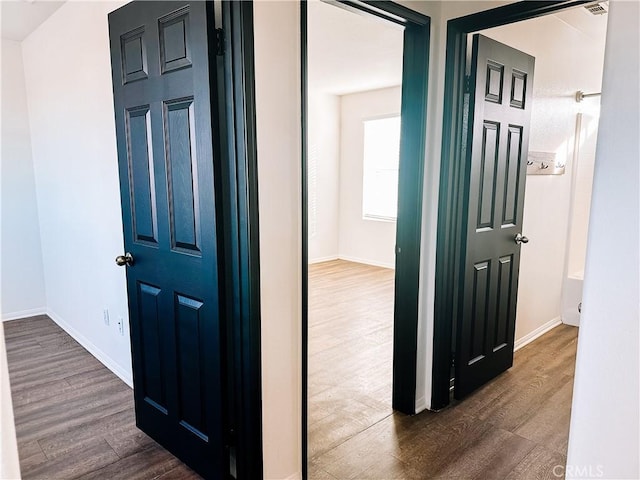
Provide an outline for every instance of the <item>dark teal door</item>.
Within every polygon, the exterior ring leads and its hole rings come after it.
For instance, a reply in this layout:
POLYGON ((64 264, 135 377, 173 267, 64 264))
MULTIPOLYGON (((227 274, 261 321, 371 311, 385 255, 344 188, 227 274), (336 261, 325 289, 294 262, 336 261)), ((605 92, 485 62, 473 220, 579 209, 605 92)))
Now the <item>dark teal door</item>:
POLYGON ((468 188, 468 215, 466 225, 466 253, 463 260, 462 311, 457 328, 454 390, 456 398, 461 398, 512 366, 513 359, 516 307, 521 243, 518 236, 522 231, 526 166, 528 149, 534 64, 534 57, 476 33, 473 38, 472 59, 470 79, 468 128, 466 160, 469 167, 468 188))
POLYGON ((133 258, 126 267, 133 361, 135 406, 137 426, 206 478, 223 478, 223 453, 221 349, 218 252, 213 164, 218 161, 220 138, 212 128, 216 103, 214 83, 216 75, 209 39, 215 32, 210 2, 131 2, 109 15, 110 40, 125 249, 133 258))

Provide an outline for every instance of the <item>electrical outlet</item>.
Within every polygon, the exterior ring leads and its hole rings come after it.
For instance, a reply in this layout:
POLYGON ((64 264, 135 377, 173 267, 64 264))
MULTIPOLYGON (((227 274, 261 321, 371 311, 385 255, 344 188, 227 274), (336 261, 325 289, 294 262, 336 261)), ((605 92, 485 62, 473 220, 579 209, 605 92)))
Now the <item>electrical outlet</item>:
POLYGON ((105 325, 108 326, 110 325, 109 310, 105 308, 103 311, 103 320, 105 325))
POLYGON ((118 330, 121 336, 124 336, 124 332, 123 317, 119 316, 121 317, 118 317, 118 330))

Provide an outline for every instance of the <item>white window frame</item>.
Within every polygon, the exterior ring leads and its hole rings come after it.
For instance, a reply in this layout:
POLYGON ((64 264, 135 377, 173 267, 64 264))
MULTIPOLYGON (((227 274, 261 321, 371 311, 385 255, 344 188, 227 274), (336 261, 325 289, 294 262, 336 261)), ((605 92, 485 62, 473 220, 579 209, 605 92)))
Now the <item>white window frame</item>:
POLYGON ((363 152, 362 159, 362 216, 363 220, 387 222, 395 223, 397 220, 397 185, 400 151, 400 141, 401 119, 400 113, 394 113, 383 115, 364 118, 362 121, 363 134, 362 143, 363 152), (367 199, 368 190, 371 188, 370 183, 370 177, 376 173, 371 171, 372 169, 378 172, 381 170, 390 170, 387 168, 381 168, 380 164, 376 167, 368 166, 367 145, 367 123, 389 119, 398 119, 398 147, 397 164, 398 168, 395 168, 396 187, 395 192, 395 215, 385 215, 367 211, 370 210, 367 199))

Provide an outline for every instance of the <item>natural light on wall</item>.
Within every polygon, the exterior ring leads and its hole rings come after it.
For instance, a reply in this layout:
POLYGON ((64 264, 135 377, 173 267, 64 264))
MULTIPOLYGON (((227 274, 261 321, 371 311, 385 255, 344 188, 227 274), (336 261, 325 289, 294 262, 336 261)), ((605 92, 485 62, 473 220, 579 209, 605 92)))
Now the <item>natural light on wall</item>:
POLYGON ((363 181, 363 219, 395 221, 397 216, 398 178, 400 135, 400 116, 364 120, 364 150, 363 181))

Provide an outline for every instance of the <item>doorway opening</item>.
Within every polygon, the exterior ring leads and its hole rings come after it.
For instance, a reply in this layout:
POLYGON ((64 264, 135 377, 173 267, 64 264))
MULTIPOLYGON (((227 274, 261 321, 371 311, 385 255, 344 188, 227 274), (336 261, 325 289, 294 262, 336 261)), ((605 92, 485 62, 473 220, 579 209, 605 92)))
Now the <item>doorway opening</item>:
MULTIPOLYGON (((524 219, 521 231, 531 242, 519 244, 520 272, 515 283, 517 306, 513 313, 515 325, 511 348, 520 348, 561 323, 577 326, 586 241, 598 115, 599 95, 582 96, 578 91, 598 94, 601 85, 606 27, 606 3, 599 15, 584 7, 582 2, 550 2, 541 8, 523 5, 511 5, 449 21, 446 81, 450 86, 445 96, 445 125, 451 124, 451 132, 444 128, 438 244, 438 254, 432 408, 441 408, 449 403, 451 390, 456 391, 456 369, 450 368, 452 357, 457 363, 466 333, 457 323, 447 319, 467 316, 470 302, 447 302, 444 295, 459 289, 453 298, 462 298, 465 294, 463 264, 464 249, 474 249, 468 242, 465 223, 470 201, 469 186, 475 174, 462 138, 466 120, 465 104, 469 96, 465 91, 467 80, 472 34, 476 32, 535 57, 531 119, 528 152, 521 170, 526 190, 523 194, 524 219), (456 245, 461 246, 462 253, 455 251, 456 245), (444 259, 454 262, 445 265, 444 259)), ((505 185, 518 183, 518 178, 505 179, 505 185)))
POLYGON ((423 173, 426 126, 426 103, 429 39, 429 18, 393 3, 371 6, 364 2, 313 2, 302 3, 303 127, 303 420, 303 471, 306 478, 306 460, 322 454, 396 411, 415 413, 418 288, 423 173))
POLYGON ((403 26, 366 15, 359 15, 323 2, 308 2, 308 230, 308 459, 317 458, 392 412, 393 319, 402 71, 403 26))

